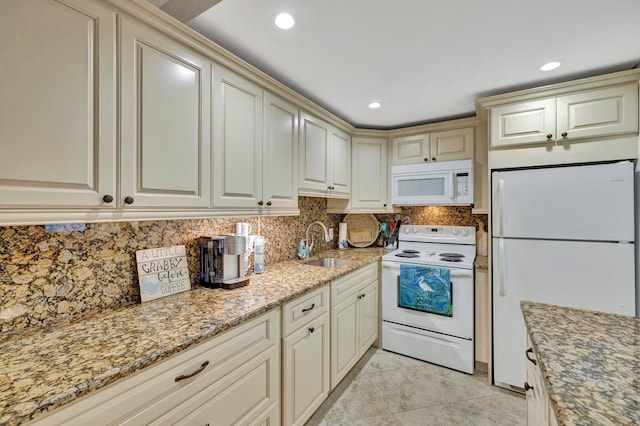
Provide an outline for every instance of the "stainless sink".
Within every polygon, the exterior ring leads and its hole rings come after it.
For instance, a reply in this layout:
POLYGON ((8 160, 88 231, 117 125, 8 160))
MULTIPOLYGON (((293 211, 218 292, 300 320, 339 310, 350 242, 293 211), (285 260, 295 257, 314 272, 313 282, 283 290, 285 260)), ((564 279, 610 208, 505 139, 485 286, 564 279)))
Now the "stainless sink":
POLYGON ((318 266, 322 267, 331 268, 338 268, 348 264, 353 261, 348 259, 334 258, 330 257, 328 258, 321 258, 313 261, 305 262, 304 265, 318 266))

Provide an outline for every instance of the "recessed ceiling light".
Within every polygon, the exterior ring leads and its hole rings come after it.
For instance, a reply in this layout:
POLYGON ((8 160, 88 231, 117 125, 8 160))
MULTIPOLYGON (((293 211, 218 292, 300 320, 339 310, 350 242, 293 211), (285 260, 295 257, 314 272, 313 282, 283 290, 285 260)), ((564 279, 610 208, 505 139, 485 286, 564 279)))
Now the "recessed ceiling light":
POLYGON ((286 12, 275 14, 274 21, 277 27, 281 29, 286 30, 291 29, 295 25, 295 21, 294 17, 290 14, 286 12))
POLYGON ((542 71, 550 71, 559 67, 561 63, 560 61, 552 61, 547 63, 546 63, 539 67, 539 70, 542 71))
POLYGON ((380 107, 382 105, 378 102, 372 102, 367 106, 371 109, 376 109, 380 107))

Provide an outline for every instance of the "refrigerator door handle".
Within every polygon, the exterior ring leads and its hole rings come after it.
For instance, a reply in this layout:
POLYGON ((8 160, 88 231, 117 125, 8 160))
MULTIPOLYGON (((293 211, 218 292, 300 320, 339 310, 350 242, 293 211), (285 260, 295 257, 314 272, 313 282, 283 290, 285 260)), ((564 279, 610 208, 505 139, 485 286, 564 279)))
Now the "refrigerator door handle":
POLYGON ((498 212, 497 211, 498 217, 498 236, 503 238, 504 234, 504 179, 500 179, 498 182, 497 194, 498 212))
POLYGON ((504 285, 505 279, 505 261, 504 257, 505 253, 504 248, 504 239, 500 238, 498 242, 499 250, 498 258, 499 268, 498 274, 499 284, 499 296, 504 298, 505 294, 505 289, 504 285))

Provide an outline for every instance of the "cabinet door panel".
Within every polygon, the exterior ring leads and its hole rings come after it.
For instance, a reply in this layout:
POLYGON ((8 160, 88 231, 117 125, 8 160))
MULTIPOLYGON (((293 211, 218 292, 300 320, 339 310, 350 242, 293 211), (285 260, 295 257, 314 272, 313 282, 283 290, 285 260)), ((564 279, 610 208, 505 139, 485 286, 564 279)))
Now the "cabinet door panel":
POLYGON ((490 122, 491 148, 499 148, 505 146, 509 146, 543 142, 547 141, 547 135, 551 134, 553 140, 555 136, 556 114, 555 98, 545 100, 526 102, 498 107, 492 109, 490 122))
POLYGON ((437 132, 430 134, 430 153, 432 161, 445 161, 467 159, 474 159, 474 127, 459 129, 437 132))
POLYGON ((620 86, 559 97, 557 101, 558 115, 558 141, 562 138, 562 134, 566 132, 568 138, 589 137, 638 132, 638 91, 636 83, 631 85, 620 86))
POLYGON ((360 356, 362 356, 378 337, 378 329, 379 325, 378 316, 378 279, 365 287, 361 293, 362 296, 359 300, 359 346, 360 356))
POLYGON ((328 124, 301 112, 300 127, 301 136, 300 167, 300 175, 299 186, 304 189, 326 192, 328 185, 328 176, 327 163, 328 159, 329 129, 328 124))
POLYGON ((331 169, 331 186, 333 187, 331 191, 333 195, 342 194, 350 195, 351 189, 351 137, 344 132, 333 129, 332 134, 331 148, 332 152, 331 157, 332 160, 330 165, 331 169))
POLYGON ((332 308, 331 321, 331 389, 334 389, 338 384, 346 375, 360 358, 359 345, 357 341, 358 325, 358 318, 357 299, 356 295, 352 295, 349 299, 332 308))
POLYGON ((283 371, 283 424, 292 425, 304 424, 327 397, 329 390, 329 323, 328 312, 321 317, 316 319, 284 339, 282 359, 283 371))
POLYGON ((263 199, 266 204, 270 200, 273 208, 285 207, 297 209, 298 197, 297 189, 298 175, 298 108, 266 92, 265 97, 265 123, 263 158, 263 199))
POLYGON ((421 135, 410 136, 393 139, 392 144, 392 164, 412 164, 426 162, 429 158, 429 134, 423 134, 421 135))
POLYGON ((352 208, 374 208, 381 209, 386 207, 387 199, 387 188, 388 184, 387 175, 387 144, 385 140, 354 138, 352 143, 353 167, 352 208), (379 170, 379 173, 371 173, 379 170))
POLYGON ((132 196, 135 200, 131 207, 159 206, 174 207, 207 207, 209 203, 209 129, 208 104, 210 66, 207 61, 154 30, 134 21, 123 19, 122 32, 122 138, 121 163, 121 198, 132 196))
POLYGON ((262 113, 263 91, 259 86, 223 68, 215 68, 214 73, 214 134, 213 153, 214 175, 214 196, 213 205, 223 207, 257 207, 262 193, 261 187, 262 169, 262 113))
POLYGON ((3 206, 38 206, 85 207, 102 206, 102 195, 115 195, 115 170, 114 163, 115 141, 115 78, 114 74, 115 52, 115 13, 103 4, 92 0, 62 3, 48 0, 4 2, 0 19, 0 51, 7 53, 0 66, 3 79, 0 101, 0 132, 2 139, 0 146, 0 196, 3 206))

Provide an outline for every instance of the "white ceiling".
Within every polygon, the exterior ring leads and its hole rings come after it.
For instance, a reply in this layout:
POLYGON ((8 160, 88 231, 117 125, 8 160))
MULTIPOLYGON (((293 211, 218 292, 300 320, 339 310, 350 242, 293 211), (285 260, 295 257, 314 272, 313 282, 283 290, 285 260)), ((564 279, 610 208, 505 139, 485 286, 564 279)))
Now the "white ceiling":
MULTIPOLYGON (((213 7, 185 23, 228 50, 357 127, 366 128, 390 128, 475 115, 475 98, 577 78, 632 68, 640 62, 640 0, 276 0, 197 0, 213 7), (286 10, 296 17, 297 25, 287 32, 273 26, 273 14, 286 10), (549 60, 562 60, 562 67, 544 74, 536 68, 549 60), (373 99, 382 103, 381 109, 370 110, 367 106, 373 99)), ((163 0, 148 1, 169 11, 192 0, 163 0)))

